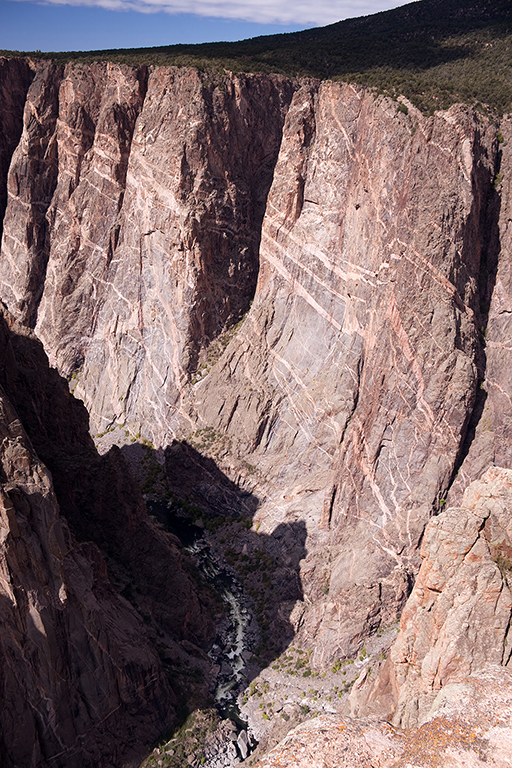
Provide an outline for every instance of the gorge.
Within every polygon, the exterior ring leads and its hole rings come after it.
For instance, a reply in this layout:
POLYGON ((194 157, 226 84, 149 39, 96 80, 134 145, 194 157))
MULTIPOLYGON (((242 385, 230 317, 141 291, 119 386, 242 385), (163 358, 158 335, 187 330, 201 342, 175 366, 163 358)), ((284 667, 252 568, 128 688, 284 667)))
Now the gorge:
MULTIPOLYGON (((210 654, 225 613, 216 593, 204 584, 171 525, 185 518, 206 532, 211 550, 231 568, 245 591, 254 627, 239 704, 260 747, 261 765, 338 765, 345 749, 347 766, 450 765, 510 765, 511 659, 512 283, 512 122, 460 104, 426 116, 404 97, 393 99, 356 84, 277 75, 220 73, 191 68, 69 63, 14 57, 0 59, 1 368, 2 433, 0 745, 4 768, 134 766, 190 711, 207 707, 213 686, 225 672, 210 654), (466 723, 446 746, 435 735, 441 722, 466 723), (166 502, 170 520, 147 515, 146 502, 166 502), (278 694, 286 666, 296 693, 278 694), (293 756, 306 743, 304 762, 293 756)), ((174 765, 160 750, 151 764, 174 765)))

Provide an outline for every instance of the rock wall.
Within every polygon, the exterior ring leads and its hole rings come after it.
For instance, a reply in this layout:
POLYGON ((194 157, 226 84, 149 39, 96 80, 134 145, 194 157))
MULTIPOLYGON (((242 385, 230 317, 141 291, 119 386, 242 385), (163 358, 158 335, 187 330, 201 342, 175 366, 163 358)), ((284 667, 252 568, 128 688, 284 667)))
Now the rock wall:
MULTIPOLYGON (((427 118, 411 107, 343 83, 293 82, 277 76, 212 75, 184 69, 12 63, 2 61, 13 94, 1 126, 0 185, 7 193, 0 261, 0 296, 21 323, 34 329, 61 375, 74 376, 75 392, 89 409, 93 434, 116 424, 165 448, 177 437, 193 445, 195 461, 215 459, 217 471, 200 475, 205 497, 215 497, 218 473, 252 494, 255 532, 307 529, 298 600, 276 612, 292 622, 302 646, 313 648, 312 666, 321 667, 356 651, 368 634, 399 616, 420 566, 419 549, 427 521, 449 501, 457 504, 467 484, 495 462, 510 467, 509 326, 510 194, 511 126, 506 117, 499 128, 477 113, 459 106, 427 118)), ((54 473, 56 491, 75 534, 102 547, 119 590, 136 587, 132 605, 148 612, 170 638, 190 638, 201 647, 212 631, 179 564, 179 550, 154 532, 116 451, 102 461, 82 439, 76 452, 68 435, 56 449, 55 424, 61 423, 45 397, 34 410, 12 386, 9 393, 40 455, 54 473), (169 613, 169 598, 177 590, 188 599, 169 613), (171 550, 172 573, 158 566, 171 550), (106 516, 112 495, 121 502, 106 516), (106 468, 115 482, 99 481, 106 468)))
POLYGON ((48 361, 41 344, 31 332, 7 314, 7 320, 13 332, 4 331, 0 338, 0 381, 26 429, 36 452, 50 470, 61 512, 79 541, 95 543, 107 560, 110 574, 117 588, 171 645, 177 640, 186 639, 200 646, 208 645, 213 629, 212 617, 208 615, 208 607, 202 608, 192 580, 184 571, 181 550, 177 539, 164 533, 150 522, 139 488, 132 479, 127 465, 116 446, 104 456, 99 455, 89 434, 88 414, 82 403, 70 394, 67 382, 55 370, 48 367, 48 361))
POLYGON ((231 437, 231 453, 256 466, 254 492, 262 501, 254 519, 266 533, 285 520, 305 520, 308 528, 307 555, 301 567, 306 612, 295 612, 303 646, 314 648, 313 663, 320 665, 354 652, 366 633, 398 617, 419 564, 417 549, 425 524, 450 485, 476 398, 481 366, 480 272, 486 259, 487 235, 499 226, 489 213, 497 145, 495 128, 460 106, 428 119, 410 107, 405 116, 393 102, 346 85, 305 84, 295 94, 286 119, 282 144, 263 224, 260 277, 254 303, 242 327, 208 377, 195 388, 191 410, 198 414, 197 425, 231 437))
POLYGON ((88 406, 94 431, 102 431, 114 421, 125 421, 158 443, 169 439, 171 418, 180 408, 181 390, 198 365, 202 350, 219 332, 240 319, 253 296, 257 279, 260 226, 280 142, 284 113, 292 91, 292 84, 280 77, 217 77, 177 68, 136 69, 105 64, 60 67, 49 64, 38 68, 26 99, 23 134, 10 166, 0 272, 0 296, 20 321, 35 327, 51 359, 63 375, 80 374, 78 393, 88 406))
POLYGON ((23 125, 23 112, 28 88, 32 79, 33 74, 27 61, 20 59, 5 59, 0 57, 0 95, 2 106, 0 114, 0 237, 7 202, 6 181, 12 155, 19 141, 23 125))
POLYGON ((512 467, 512 404, 510 394, 512 390, 512 319, 512 295, 511 272, 512 242, 512 179, 510 171, 512 164, 512 124, 509 117, 504 117, 499 126, 498 165, 496 170, 495 185, 498 193, 493 204, 492 215, 498 222, 498 228, 489 232, 489 257, 481 277, 482 293, 482 323, 480 327, 483 345, 482 380, 478 394, 468 439, 464 446, 462 466, 450 489, 446 502, 455 505, 459 503, 468 484, 481 476, 489 466, 512 467))
MULTIPOLYGON (((37 456, 33 444, 5 391, 15 382, 19 401, 30 401, 41 422, 45 422, 45 400, 57 394, 56 378, 43 366, 15 371, 14 359, 33 346, 32 363, 45 357, 38 341, 26 334, 19 339, 9 330, 3 316, 0 320, 0 429, 1 439, 0 456, 1 486, 0 497, 0 730, 1 765, 7 768, 59 766, 67 768, 106 765, 137 766, 144 749, 175 719, 177 698, 170 685, 150 631, 134 608, 114 589, 108 575, 106 562, 94 542, 77 543, 63 517, 50 472, 37 456)), ((69 420, 66 426, 77 441, 80 425, 69 420)), ((55 438, 62 424, 53 424, 55 438)), ((70 417, 71 408, 60 416, 70 417)))

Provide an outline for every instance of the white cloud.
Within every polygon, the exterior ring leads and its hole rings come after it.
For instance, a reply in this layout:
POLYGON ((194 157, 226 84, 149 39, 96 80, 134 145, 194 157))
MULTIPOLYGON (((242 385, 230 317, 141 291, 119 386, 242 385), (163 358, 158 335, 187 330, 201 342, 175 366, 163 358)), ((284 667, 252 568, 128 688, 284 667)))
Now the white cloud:
POLYGON ((325 25, 346 18, 371 14, 403 4, 407 0, 296 0, 292 2, 288 0, 44 0, 47 5, 67 5, 99 7, 111 10, 126 11, 135 11, 144 13, 165 12, 171 14, 183 13, 209 17, 273 24, 314 25, 325 25))

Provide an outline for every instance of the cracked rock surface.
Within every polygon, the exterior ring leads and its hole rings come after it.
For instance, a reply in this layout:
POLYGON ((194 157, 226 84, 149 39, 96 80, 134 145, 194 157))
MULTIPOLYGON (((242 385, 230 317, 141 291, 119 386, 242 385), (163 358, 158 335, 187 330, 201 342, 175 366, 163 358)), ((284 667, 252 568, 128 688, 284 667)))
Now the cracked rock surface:
MULTIPOLYGON (((212 619, 183 568, 178 541, 153 526, 123 458, 133 441, 152 451, 154 478, 166 475, 179 502, 199 504, 207 518, 243 512, 250 531, 230 548, 240 568, 273 562, 280 573, 250 574, 273 586, 272 610, 260 609, 267 636, 281 640, 290 631, 315 675, 362 650, 368 637, 396 622, 420 573, 402 618, 402 632, 376 683, 370 678, 359 681, 350 694, 354 714, 372 711, 414 727, 428 716, 438 691, 484 672, 484 661, 506 666, 510 657, 508 567, 511 556, 505 497, 512 458, 510 379, 512 126, 506 116, 498 127, 477 112, 458 105, 427 118, 409 104, 407 114, 392 100, 346 84, 260 75, 208 74, 185 68, 129 67, 105 63, 82 66, 0 59, 0 211, 2 218, 0 297, 12 314, 17 343, 4 335, 3 386, 34 448, 27 448, 52 471, 53 485, 40 491, 44 498, 54 492, 76 539, 93 543, 88 567, 94 569, 96 545, 108 564, 111 586, 127 612, 148 617, 152 646, 163 641, 166 657, 186 667, 178 642, 187 641, 200 667, 213 633, 212 619), (22 357, 31 328, 41 340, 51 363, 88 408, 92 434, 110 451, 102 458, 94 451, 85 410, 51 373, 37 385, 41 353, 22 357)), ((406 760, 407 743, 387 726, 377 726, 377 736, 360 760, 406 760)), ((370 724, 351 725, 326 711, 317 723, 338 722, 362 736, 370 724)), ((21 545, 10 531, 4 549, 21 545)))
POLYGON ((322 715, 293 729, 284 740, 264 758, 256 764, 256 768, 336 768, 341 765, 347 768, 434 768, 438 766, 453 768, 460 766, 506 768, 511 765, 512 729, 510 725, 512 712, 512 675, 501 668, 489 667, 486 671, 447 686, 437 697, 426 720, 421 726, 404 731, 384 721, 368 720, 355 720, 334 715, 322 715))

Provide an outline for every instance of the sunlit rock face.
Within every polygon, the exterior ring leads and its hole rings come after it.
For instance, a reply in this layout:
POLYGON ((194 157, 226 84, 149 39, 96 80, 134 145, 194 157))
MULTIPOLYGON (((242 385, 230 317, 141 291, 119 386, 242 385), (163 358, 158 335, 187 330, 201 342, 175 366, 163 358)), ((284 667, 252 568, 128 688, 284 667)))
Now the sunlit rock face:
POLYGON ((0 272, 1 296, 18 319, 35 327, 51 359, 64 375, 80 372, 79 393, 89 408, 93 429, 102 430, 114 420, 128 421, 160 443, 169 437, 172 417, 180 408, 183 387, 198 364, 202 349, 222 330, 240 319, 254 293, 258 272, 258 252, 261 221, 280 142, 285 111, 293 86, 281 77, 204 77, 194 70, 163 68, 150 71, 97 63, 91 66, 43 67, 37 71, 26 100, 23 133, 11 163, 0 272))
POLYGON ((450 508, 431 521, 427 527, 422 548, 423 562, 413 591, 401 618, 401 631, 390 656, 398 697, 395 721, 410 726, 422 721, 440 689, 451 683, 458 683, 469 674, 478 672, 490 664, 508 666, 512 657, 512 641, 509 630, 512 613, 512 595, 509 585, 509 575, 512 564, 512 527, 510 517, 512 506, 512 470, 491 467, 481 479, 471 484, 465 492, 460 508, 450 508))
POLYGON ((492 665, 496 680, 495 701, 507 702, 507 675, 503 668, 510 668, 512 656, 510 625, 512 614, 512 594, 510 588, 510 574, 512 566, 512 530, 510 519, 512 504, 512 470, 492 466, 466 489, 460 506, 444 510, 427 524, 421 548, 422 563, 413 589, 402 612, 399 634, 387 659, 381 663, 378 675, 367 676, 350 694, 353 715, 384 717, 405 728, 413 728, 429 720, 443 701, 457 702, 457 690, 461 693, 460 707, 464 706, 467 677, 484 678, 492 665), (500 683, 499 669, 503 676, 503 687, 500 683))
POLYGON ((341 84, 305 84, 296 92, 288 113, 263 225, 260 276, 255 299, 246 321, 215 368, 193 394, 198 421, 230 436, 234 452, 258 468, 261 503, 255 519, 270 530, 283 520, 306 519, 309 535, 302 573, 307 609, 296 617, 303 643, 314 649, 313 662, 320 665, 355 650, 362 637, 378 625, 397 618, 418 565, 417 547, 426 522, 449 486, 475 400, 480 364, 480 284, 488 241, 498 224, 487 217, 496 148, 495 130, 477 116, 459 107, 427 119, 411 108, 406 117, 393 102, 341 84))
MULTIPOLYGON (((202 495, 214 498, 218 475, 251 494, 254 532, 274 542, 285 572, 298 567, 279 531, 307 531, 300 545, 299 599, 285 599, 276 614, 292 624, 299 644, 312 649, 313 668, 354 653, 369 633, 399 616, 420 566, 419 547, 428 519, 443 507, 449 491, 457 503, 466 485, 494 463, 510 466, 509 328, 510 310, 510 124, 504 119, 499 130, 480 114, 459 106, 430 117, 360 88, 338 83, 288 80, 277 76, 210 75, 183 68, 132 68, 109 64, 25 67, 18 78, 11 63, 13 121, 19 141, 3 121, 1 179, 6 198, 0 261, 0 296, 20 322, 33 328, 60 374, 74 376, 75 391, 89 410, 93 434, 119 423, 163 448, 185 439, 201 471, 202 495), (201 453, 216 462, 215 471, 201 461, 201 453)), ((187 585, 194 610, 175 620, 178 628, 188 616, 201 645, 201 613, 187 585)), ((188 467, 175 482, 195 486, 188 467)), ((126 538, 118 537, 125 557, 130 551, 126 538)))
POLYGON ((512 743, 511 717, 512 675, 501 667, 489 666, 483 673, 464 678, 458 683, 447 685, 438 695, 427 717, 420 727, 403 730, 392 726, 389 722, 370 719, 352 719, 334 715, 321 715, 293 729, 284 740, 263 759, 255 764, 255 768, 335 768, 340 765, 340 755, 346 768, 362 768, 369 765, 375 768, 405 768, 412 765, 422 768, 429 768, 433 765, 507 768, 510 764, 509 754, 512 743))

